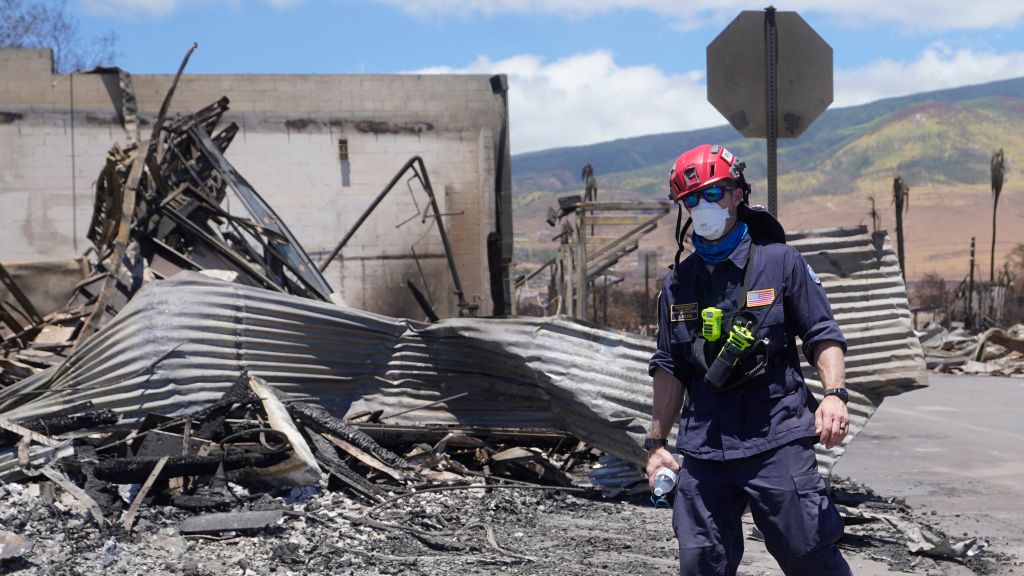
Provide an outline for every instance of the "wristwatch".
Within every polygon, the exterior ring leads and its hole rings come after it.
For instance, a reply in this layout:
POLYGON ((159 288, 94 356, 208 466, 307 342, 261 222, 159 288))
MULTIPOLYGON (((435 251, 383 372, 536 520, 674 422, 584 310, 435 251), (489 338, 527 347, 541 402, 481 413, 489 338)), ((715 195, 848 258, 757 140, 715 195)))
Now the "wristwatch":
POLYGON ((643 445, 643 449, 650 450, 661 447, 667 447, 667 439, 663 438, 655 438, 648 435, 644 440, 643 445))
POLYGON ((847 404, 849 400, 849 395, 847 390, 843 387, 834 388, 828 389, 824 392, 824 397, 832 395, 836 396, 845 404, 847 404))

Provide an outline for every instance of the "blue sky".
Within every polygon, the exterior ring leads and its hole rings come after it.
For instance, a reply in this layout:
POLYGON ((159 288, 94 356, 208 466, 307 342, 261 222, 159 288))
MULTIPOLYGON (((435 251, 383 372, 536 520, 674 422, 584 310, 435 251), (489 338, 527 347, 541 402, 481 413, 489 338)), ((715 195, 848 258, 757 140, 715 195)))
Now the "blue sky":
MULTIPOLYGON (((518 152, 722 124, 722 118, 705 100, 705 47, 740 10, 763 8, 763 4, 725 0, 69 0, 86 38, 112 30, 119 36, 120 66, 134 73, 172 73, 190 42, 200 43, 187 71, 194 73, 509 73, 513 151, 518 152)), ((776 6, 781 10, 797 10, 834 49, 835 106, 852 105, 886 97, 1024 75, 1024 3, 1017 0, 976 0, 970 3, 941 0, 798 0, 776 6)))

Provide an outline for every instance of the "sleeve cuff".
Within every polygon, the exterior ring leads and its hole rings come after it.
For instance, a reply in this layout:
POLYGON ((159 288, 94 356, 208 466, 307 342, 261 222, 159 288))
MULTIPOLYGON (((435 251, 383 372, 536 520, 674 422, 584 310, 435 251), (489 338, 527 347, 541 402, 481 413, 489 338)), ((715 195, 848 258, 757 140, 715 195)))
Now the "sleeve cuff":
POLYGON ((838 325, 834 320, 817 323, 808 331, 802 347, 804 355, 810 365, 814 367, 814 349, 820 343, 826 341, 833 341, 839 344, 845 354, 847 350, 847 343, 838 325))

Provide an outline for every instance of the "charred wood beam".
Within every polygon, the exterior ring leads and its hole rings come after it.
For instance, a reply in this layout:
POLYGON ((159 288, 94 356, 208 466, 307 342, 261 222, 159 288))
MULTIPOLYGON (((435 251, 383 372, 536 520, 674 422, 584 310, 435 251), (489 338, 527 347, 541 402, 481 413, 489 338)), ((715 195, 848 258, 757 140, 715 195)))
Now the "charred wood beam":
POLYGON ((257 398, 248 385, 247 375, 243 374, 222 396, 219 400, 190 415, 190 419, 200 423, 199 427, 192 435, 197 438, 212 440, 216 437, 222 427, 227 415, 235 405, 255 402, 257 398))
POLYGON ((194 494, 181 494, 172 496, 171 501, 172 505, 183 510, 196 511, 203 511, 233 508, 238 503, 234 498, 223 496, 217 496, 194 494))
POLYGON ((436 444, 450 434, 455 434, 475 437, 492 444, 509 444, 535 446, 541 448, 555 448, 561 444, 574 441, 572 434, 561 430, 539 429, 517 429, 482 427, 428 425, 424 426, 392 425, 377 423, 359 423, 357 426, 360 431, 370 436, 384 446, 396 447, 416 443, 436 444))
POLYGON ((410 463, 400 456, 378 444, 375 440, 355 427, 333 416, 323 408, 302 402, 294 402, 288 408, 293 418, 301 422, 306 426, 315 431, 330 434, 352 444, 375 457, 391 467, 400 470, 409 470, 413 468, 410 463))
MULTIPOLYGON (((116 424, 122 416, 110 409, 90 412, 67 416, 42 417, 21 423, 26 429, 49 436, 53 436, 72 431, 116 424)), ((18 441, 21 435, 5 431, 0 431, 0 448, 13 447, 18 441)))
MULTIPOLYGON (((242 452, 220 456, 184 456, 168 458, 160 477, 169 478, 174 477, 212 475, 217 471, 219 465, 223 462, 225 471, 239 471, 251 468, 255 469, 272 466, 289 458, 289 452, 270 453, 242 452)), ((142 483, 147 479, 160 458, 135 458, 129 457, 104 460, 95 465, 94 474, 97 479, 119 483, 142 483)), ((258 476, 258 470, 254 470, 252 474, 246 472, 245 477, 258 476)))
POLYGON ((334 447, 325 438, 307 429, 311 442, 318 463, 338 480, 356 492, 375 502, 381 502, 386 495, 385 491, 369 481, 363 476, 350 469, 338 456, 334 447))
POLYGON ((40 324, 44 321, 31 302, 17 284, 13 278, 2 264, 0 264, 0 281, 15 299, 21 308, 21 312, 34 324, 40 324))

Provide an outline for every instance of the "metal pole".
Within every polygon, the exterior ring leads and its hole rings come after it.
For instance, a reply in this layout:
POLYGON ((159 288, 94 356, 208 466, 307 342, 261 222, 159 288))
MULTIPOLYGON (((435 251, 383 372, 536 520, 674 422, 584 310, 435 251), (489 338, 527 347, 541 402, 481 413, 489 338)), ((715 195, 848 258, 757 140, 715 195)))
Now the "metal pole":
POLYGON ((778 39, 775 14, 776 8, 770 6, 765 9, 765 35, 767 108, 767 168, 768 190, 768 211, 774 216, 778 217, 777 186, 777 168, 778 106, 777 68, 778 52, 778 39))
POLYGON ((971 237, 970 262, 970 267, 969 286, 967 304, 967 316, 965 320, 965 324, 967 328, 973 327, 973 303, 974 281, 975 257, 975 237, 971 237))

